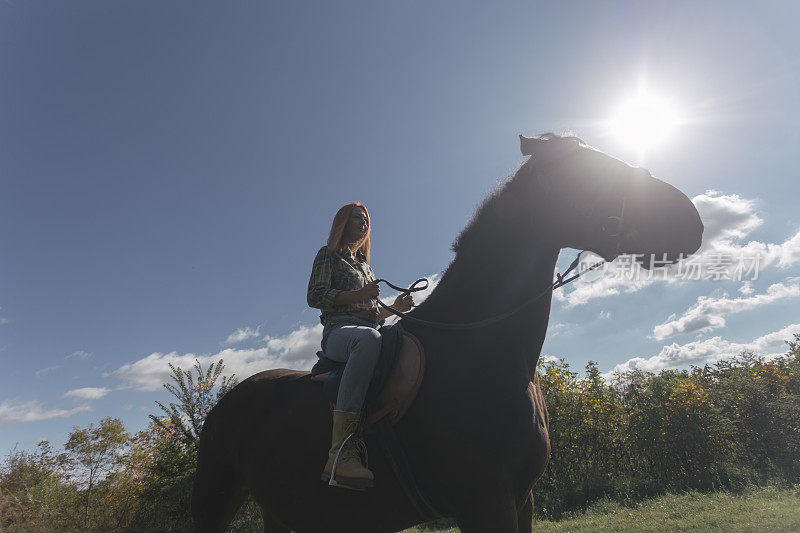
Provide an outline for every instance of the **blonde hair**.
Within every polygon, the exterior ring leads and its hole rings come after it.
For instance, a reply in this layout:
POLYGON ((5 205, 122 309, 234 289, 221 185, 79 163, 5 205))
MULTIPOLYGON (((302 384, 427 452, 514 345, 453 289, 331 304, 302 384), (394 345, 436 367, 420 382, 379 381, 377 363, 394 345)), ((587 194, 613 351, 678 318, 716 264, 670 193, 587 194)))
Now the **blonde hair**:
POLYGON ((352 202, 341 207, 335 215, 327 242, 327 247, 329 251, 340 251, 344 249, 346 244, 343 241, 345 228, 354 210, 358 208, 363 209, 367 219, 367 232, 360 242, 355 244, 355 248, 364 255, 367 263, 369 263, 370 255, 370 242, 371 222, 368 210, 364 205, 358 202, 352 202))

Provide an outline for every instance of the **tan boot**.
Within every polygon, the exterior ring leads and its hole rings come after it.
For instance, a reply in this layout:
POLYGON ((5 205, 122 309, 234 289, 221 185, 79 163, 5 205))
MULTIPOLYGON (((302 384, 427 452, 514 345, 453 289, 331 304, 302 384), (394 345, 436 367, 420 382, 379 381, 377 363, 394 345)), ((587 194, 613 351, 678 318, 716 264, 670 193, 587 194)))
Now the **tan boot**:
POLYGON ((324 469, 321 479, 331 485, 356 490, 364 490, 372 487, 374 477, 371 471, 362 464, 361 458, 362 452, 366 455, 366 447, 362 439, 356 435, 360 418, 360 414, 334 410, 333 415, 332 445, 329 453, 329 457, 324 469))

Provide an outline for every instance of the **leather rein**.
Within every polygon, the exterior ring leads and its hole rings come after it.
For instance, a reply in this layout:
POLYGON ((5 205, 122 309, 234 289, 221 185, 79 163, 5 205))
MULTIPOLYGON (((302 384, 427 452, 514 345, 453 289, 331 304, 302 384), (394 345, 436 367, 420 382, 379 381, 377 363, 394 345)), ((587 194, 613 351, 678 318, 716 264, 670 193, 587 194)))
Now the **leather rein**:
MULTIPOLYGON (((576 273, 569 278, 565 277, 578 266, 582 252, 579 252, 567 269, 563 273, 556 273, 556 280, 533 297, 519 305, 501 314, 481 320, 467 323, 451 323, 432 321, 421 319, 411 316, 407 313, 399 311, 377 299, 379 305, 393 314, 405 320, 421 325, 439 329, 456 330, 463 330, 480 328, 509 318, 539 299, 543 296, 573 281, 582 275, 603 265, 606 260, 596 262, 586 269, 576 273)), ((607 237, 616 237, 616 254, 619 255, 621 239, 624 228, 624 220, 626 197, 623 197, 619 216, 608 216, 607 220, 614 221, 617 226, 615 233, 608 233, 607 237)), ((378 283, 384 283, 393 289, 406 294, 426 290, 429 286, 429 281, 425 278, 420 278, 406 288, 399 287, 384 279, 377 279, 378 283)))

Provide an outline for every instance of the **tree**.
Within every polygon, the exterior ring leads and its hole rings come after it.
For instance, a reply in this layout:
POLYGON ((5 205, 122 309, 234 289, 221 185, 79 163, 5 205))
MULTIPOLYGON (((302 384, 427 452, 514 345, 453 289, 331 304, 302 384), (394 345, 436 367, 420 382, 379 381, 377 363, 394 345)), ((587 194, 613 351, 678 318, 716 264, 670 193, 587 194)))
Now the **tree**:
POLYGON ((54 452, 49 442, 45 440, 39 442, 35 452, 11 450, 0 467, 0 532, 6 527, 13 526, 35 529, 39 525, 58 526, 59 515, 63 515, 63 504, 65 499, 69 499, 69 488, 62 483, 65 457, 54 452))
POLYGON ((190 370, 184 370, 169 363, 174 383, 167 383, 163 386, 177 399, 178 403, 170 402, 168 407, 156 400, 156 404, 166 413, 166 418, 149 415, 153 422, 164 430, 175 435, 192 455, 196 452, 200 434, 207 414, 226 393, 238 383, 234 375, 220 377, 223 367, 223 359, 214 364, 213 362, 205 372, 197 359, 193 368, 197 373, 196 379, 190 370), (215 394, 214 387, 218 387, 215 394))
POLYGON ((172 382, 163 385, 177 400, 166 405, 158 401, 156 403, 166 416, 149 415, 152 422, 148 428, 137 435, 139 458, 143 467, 143 490, 140 497, 140 505, 131 527, 136 530, 158 530, 181 531, 187 528, 191 522, 189 503, 196 467, 197 449, 201 430, 206 417, 217 402, 237 383, 235 376, 221 377, 224 366, 222 360, 212 364, 206 371, 196 359, 193 370, 185 370, 170 364, 172 382))
POLYGON ((90 498, 96 483, 105 477, 119 462, 119 452, 128 441, 129 437, 122 422, 115 418, 107 417, 102 419, 96 428, 92 423, 85 430, 75 427, 71 433, 65 447, 69 461, 73 466, 84 470, 80 472, 78 482, 85 485, 85 502, 84 527, 88 527, 90 498))

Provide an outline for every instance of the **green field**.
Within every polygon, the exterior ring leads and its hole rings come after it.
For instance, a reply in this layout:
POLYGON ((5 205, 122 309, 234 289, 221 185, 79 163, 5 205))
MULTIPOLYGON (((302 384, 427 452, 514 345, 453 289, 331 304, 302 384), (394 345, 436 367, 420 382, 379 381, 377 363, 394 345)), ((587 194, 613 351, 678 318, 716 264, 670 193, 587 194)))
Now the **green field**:
MULTIPOLYGON (((732 532, 800 532, 800 485, 792 489, 761 488, 737 494, 722 492, 707 494, 695 492, 666 495, 627 506, 616 502, 602 501, 595 504, 587 511, 559 521, 538 520, 534 521, 534 533, 603 532, 609 531, 622 532, 724 531, 732 532)), ((458 529, 452 527, 439 533, 456 533, 458 529)), ((406 533, 427 531, 415 528, 406 533)))

